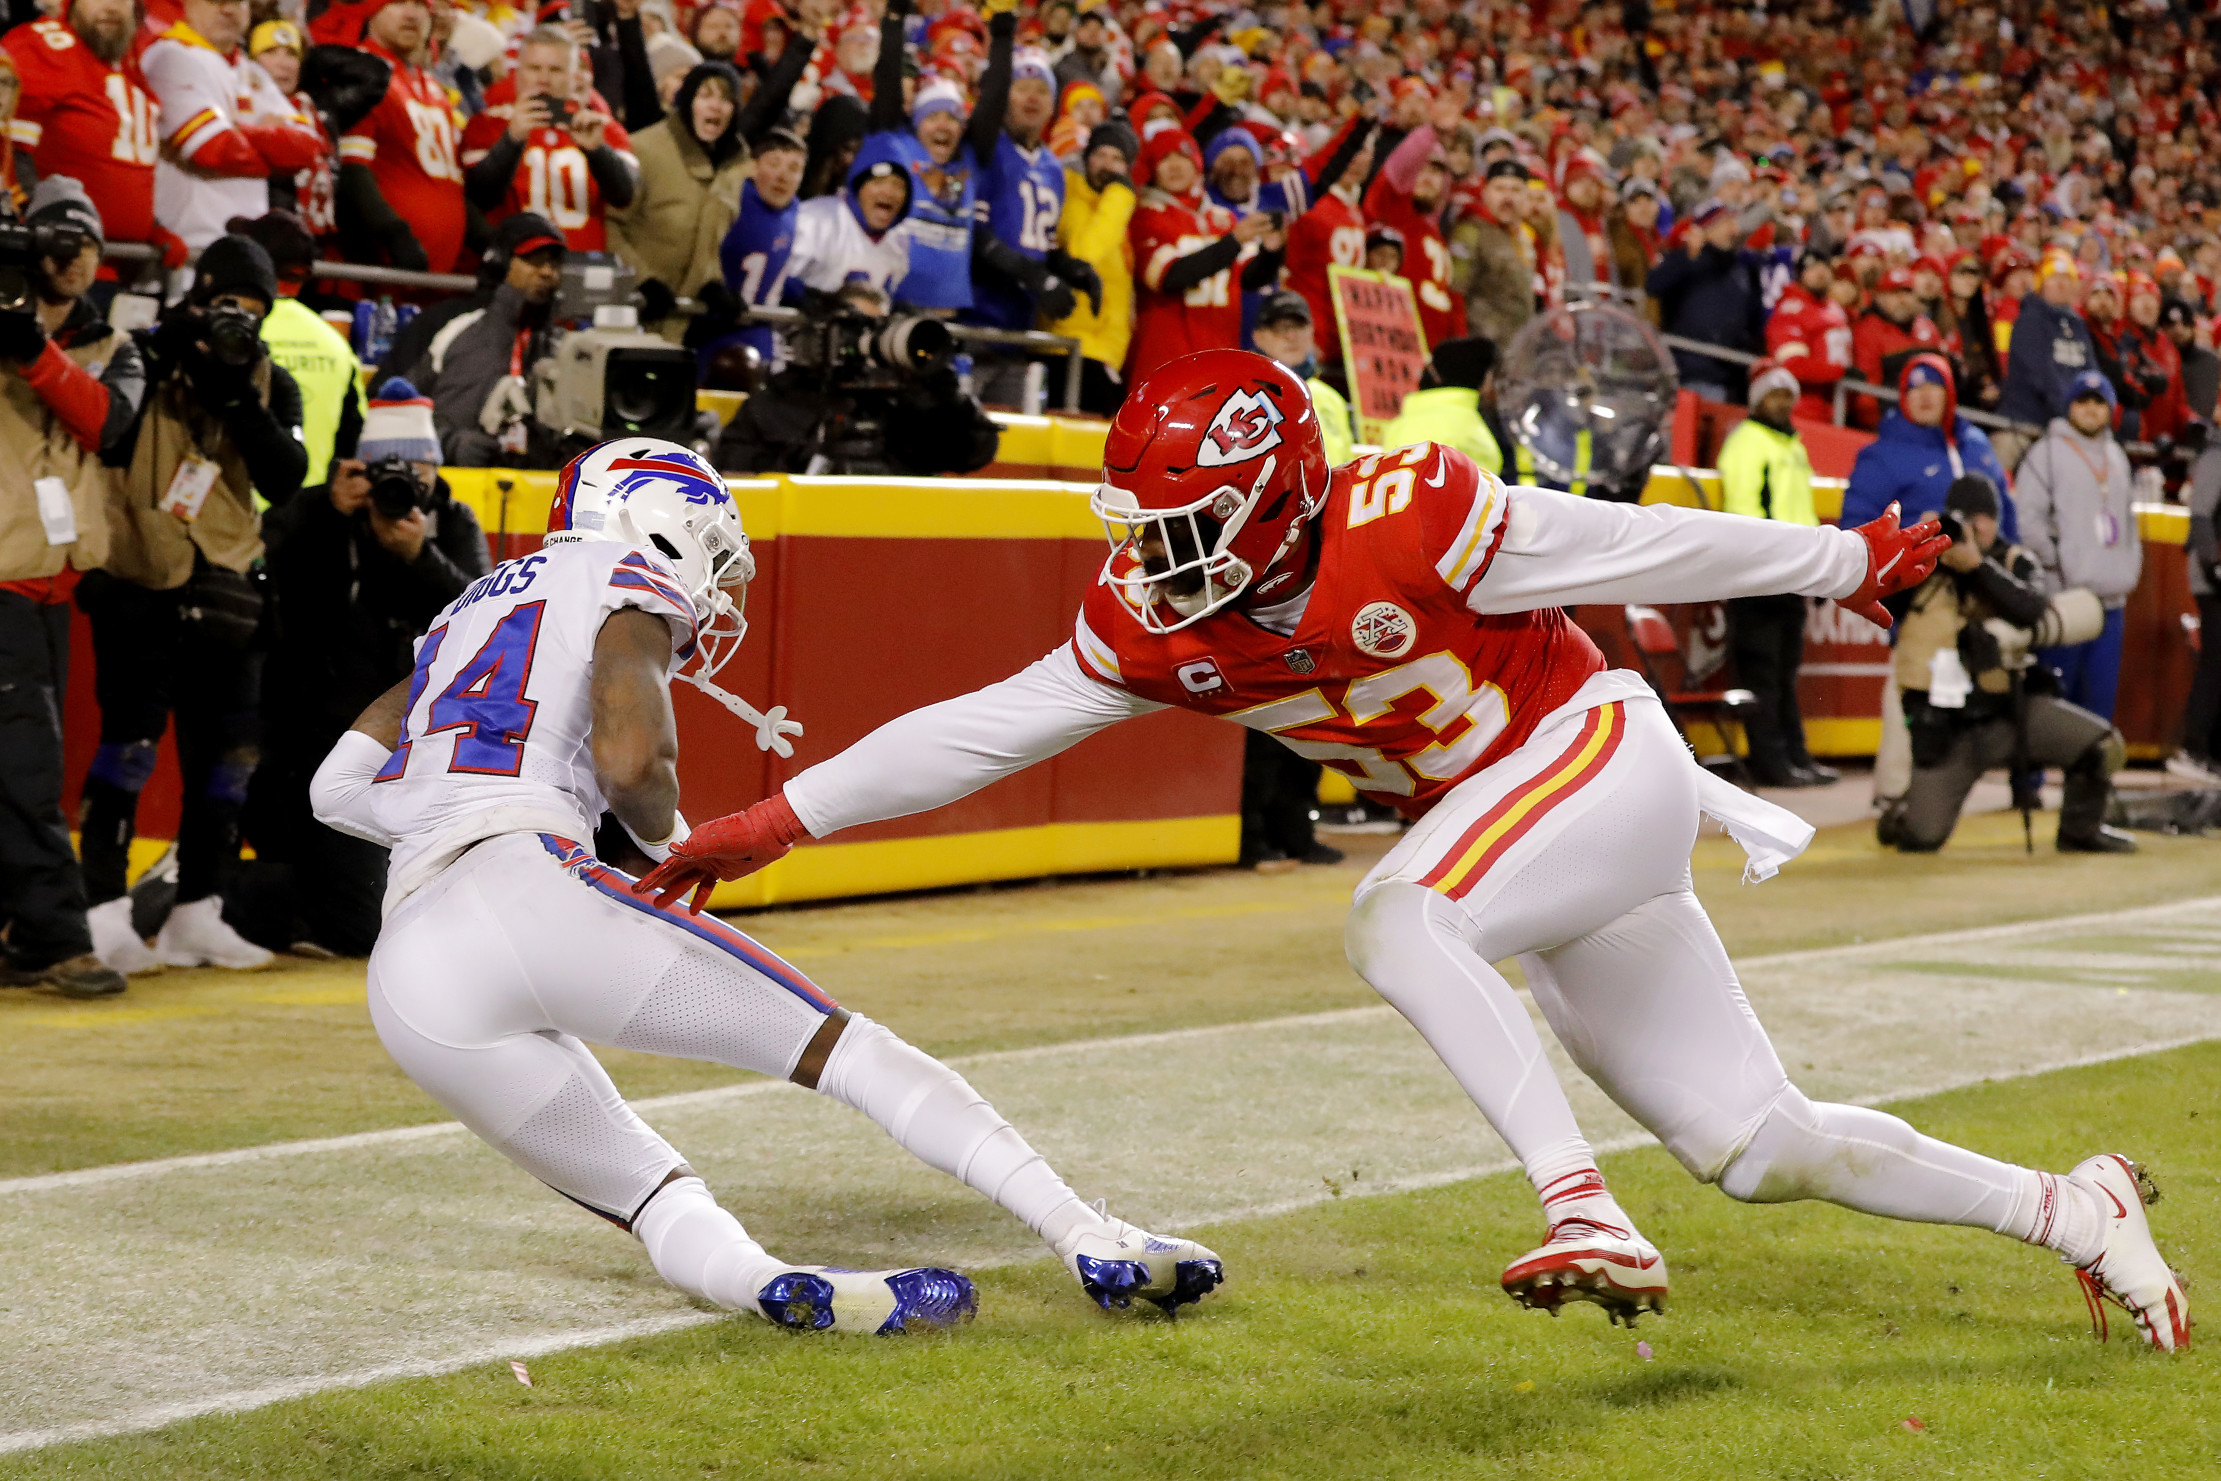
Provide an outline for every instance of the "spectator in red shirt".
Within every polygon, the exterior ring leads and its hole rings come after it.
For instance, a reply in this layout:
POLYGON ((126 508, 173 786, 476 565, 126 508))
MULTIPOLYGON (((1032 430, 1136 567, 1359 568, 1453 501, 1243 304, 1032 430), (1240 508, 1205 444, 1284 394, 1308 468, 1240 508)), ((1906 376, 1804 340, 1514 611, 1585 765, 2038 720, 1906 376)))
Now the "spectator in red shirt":
MULTIPOLYGON (((1931 319, 1919 312, 1912 270, 1899 266, 1884 273, 1876 283, 1873 302, 1859 317, 1853 329, 1853 359, 1861 378, 1871 385, 1890 385, 1913 354, 1939 349, 1942 338, 1931 319)), ((1870 431, 1880 423, 1879 403, 1872 397, 1853 397, 1852 424, 1870 431)))
POLYGON ((1128 230, 1137 271, 1135 328, 1127 379, 1130 385, 1169 361, 1204 348, 1239 348, 1241 338, 1240 290, 1262 291, 1273 283, 1281 266, 1286 234, 1266 212, 1239 217, 1208 200, 1203 191, 1203 158, 1192 136, 1176 125, 1158 124, 1142 144, 1136 171, 1150 179, 1128 230))
POLYGON ((1314 203, 1289 229, 1286 256, 1286 287, 1302 296, 1311 309, 1320 363, 1339 364, 1341 359, 1338 325, 1328 269, 1335 264, 1354 269, 1365 266, 1365 219, 1358 203, 1373 161, 1374 127, 1361 123, 1347 130, 1319 173, 1317 183, 1321 187, 1314 203))
POLYGON ((1835 262, 1828 253, 1808 248, 1798 259, 1796 280, 1785 288, 1766 324, 1767 355, 1797 380, 1800 392, 1793 415, 1826 422, 1834 421, 1833 399, 1837 385, 1853 365, 1853 337, 1848 316, 1829 292, 1835 279, 1835 262))
POLYGON ((252 31, 247 49, 282 94, 290 98, 303 119, 315 130, 321 146, 317 160, 308 168, 270 176, 272 209, 290 210, 319 241, 331 239, 337 228, 334 199, 336 147, 316 103, 298 86, 306 44, 297 25, 282 19, 262 22, 252 31))
POLYGON ((2191 419, 2182 374, 2182 353, 2159 326, 2163 295, 2154 279, 2140 272, 2131 272, 2127 281, 2127 316, 2119 325, 2118 341, 2124 375, 2123 390, 2133 384, 2147 399, 2133 421, 2123 420, 2122 435, 2133 440, 2154 441, 2181 437, 2191 419))
POLYGON ((1451 258, 1437 221, 1452 180, 1433 125, 1421 123, 1392 151, 1364 196, 1364 211, 1368 223, 1391 226, 1403 235, 1406 246, 1403 275, 1411 281, 1429 346, 1465 335, 1465 311, 1454 298, 1450 284, 1451 258))
POLYGON ((564 230, 570 250, 599 252, 606 248, 605 209, 628 207, 636 192, 638 167, 626 132, 585 76, 574 40, 565 31, 546 26, 529 33, 519 46, 514 71, 487 91, 485 109, 470 120, 462 139, 467 197, 494 223, 521 210, 542 216, 564 230))
POLYGON ((0 40, 21 79, 21 95, 10 131, 14 142, 28 151, 38 176, 66 175, 79 180, 101 215, 110 240, 157 243, 174 262, 183 262, 184 245, 154 219, 154 177, 159 151, 155 106, 131 52, 137 18, 133 0, 72 0, 65 21, 48 19, 16 27, 0 40))
POLYGON ((337 197, 341 236, 352 259, 378 261, 409 270, 451 271, 462 254, 466 219, 463 173, 458 160, 459 119, 446 88, 428 69, 432 17, 426 0, 387 0, 368 18, 361 49, 391 66, 385 97, 341 138, 337 197))

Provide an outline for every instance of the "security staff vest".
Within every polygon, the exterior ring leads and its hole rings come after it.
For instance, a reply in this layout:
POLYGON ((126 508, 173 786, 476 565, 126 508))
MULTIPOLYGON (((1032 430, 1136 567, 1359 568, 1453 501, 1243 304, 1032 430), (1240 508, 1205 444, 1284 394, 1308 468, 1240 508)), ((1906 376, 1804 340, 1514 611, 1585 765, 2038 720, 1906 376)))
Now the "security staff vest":
POLYGON ((303 487, 326 483, 336 435, 349 396, 354 394, 361 367, 346 339, 331 325, 296 299, 281 298, 262 322, 261 336, 273 361, 288 371, 299 385, 303 408, 303 437, 309 456, 303 487))

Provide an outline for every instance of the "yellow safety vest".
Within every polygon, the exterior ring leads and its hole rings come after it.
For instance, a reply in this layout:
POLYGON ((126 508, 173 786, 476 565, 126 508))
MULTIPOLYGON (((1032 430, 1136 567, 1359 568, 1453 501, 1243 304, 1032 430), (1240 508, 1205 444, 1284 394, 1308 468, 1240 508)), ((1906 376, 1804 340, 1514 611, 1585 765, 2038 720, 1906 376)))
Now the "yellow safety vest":
POLYGON ((1352 415, 1347 401, 1330 385, 1315 377, 1305 383, 1313 401, 1314 411, 1319 420, 1329 468, 1341 466, 1352 460, 1355 443, 1352 415))
POLYGON ((262 323, 261 335, 273 362, 287 370, 299 385, 303 407, 303 436, 309 459, 302 486, 309 487, 326 482, 338 428, 348 397, 354 394, 360 366, 346 339, 334 327, 296 299, 280 298, 262 323))
MULTIPOLYGON (((1566 491, 1575 496, 1586 496, 1587 475, 1592 465, 1592 442, 1590 430, 1584 426, 1576 431, 1574 477, 1566 491)), ((1538 484, 1533 456, 1529 448, 1514 438, 1515 465, 1520 483, 1533 486, 1548 486, 1538 484)))
POLYGON ((1819 524, 1812 498, 1812 472, 1807 450, 1795 433, 1784 433, 1751 417, 1737 424, 1717 455, 1725 512, 1809 527, 1819 524))
POLYGON ((1388 448, 1430 441, 1462 450, 1488 472, 1500 475, 1503 469, 1502 453, 1479 409, 1476 389, 1446 386, 1419 390, 1403 396, 1397 416, 1382 429, 1382 444, 1388 448))

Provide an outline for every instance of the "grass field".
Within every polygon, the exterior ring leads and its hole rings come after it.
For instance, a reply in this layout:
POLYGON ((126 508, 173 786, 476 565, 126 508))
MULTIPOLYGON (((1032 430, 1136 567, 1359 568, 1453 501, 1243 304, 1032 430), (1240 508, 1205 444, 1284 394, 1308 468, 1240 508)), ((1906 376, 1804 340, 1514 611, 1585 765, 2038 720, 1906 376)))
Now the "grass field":
MULTIPOLYGON (((1487 1149, 1415 1145, 1474 1117, 1411 1059, 1339 957, 1340 912, 1355 868, 1270 879, 1228 873, 1101 881, 777 913, 747 925, 852 1004, 942 1054, 986 1056, 968 1070, 1022 1124, 1057 1123, 1056 1046, 1224 1024, 1229 1034, 1291 1036, 1320 1024, 1316 1057, 1356 1046, 1409 1120, 1349 1132, 1386 1158, 1408 1151, 1415 1187, 1367 1197, 1383 1165, 1315 1178, 1333 1148, 1322 1132, 1286 1160, 1311 1205, 1197 1229, 1227 1257, 1233 1282, 1183 1322, 1108 1320, 960 1191, 938 1202, 909 1182, 829 1192, 794 1236, 978 1250, 983 1316, 951 1337, 887 1342, 798 1341, 740 1317, 712 1321, 665 1302, 682 1330, 530 1358, 531 1388, 505 1362, 307 1395, 147 1432, 0 1454, 0 1476, 2072 1476, 2221 1474, 2221 1396, 2207 1353, 2158 1358, 2089 1340, 2073 1280, 2048 1256, 1971 1232, 1878 1223, 1820 1206, 1744 1208, 1696 1186, 1655 1149, 1622 1151, 1606 1162, 1622 1196, 1673 1264, 1674 1304, 1633 1335, 1590 1308, 1555 1321, 1513 1308, 1494 1288, 1503 1261, 1533 1241, 1532 1198, 1515 1176, 1422 1185, 1488 1163, 1487 1149)), ((2021 857, 2016 820, 1975 818, 1944 855, 1911 861, 1878 855, 1860 828, 1828 831, 1804 861, 1761 890, 1736 885, 1729 845, 1699 845, 1698 885, 1741 957, 1885 941, 1892 945, 1752 968, 1754 1001, 1822 1079, 1854 1061, 1901 1061, 1905 1074, 1871 1083, 1919 1088, 2080 1057, 2097 1013, 2147 1018, 2151 1043, 2221 1033, 2201 1026, 2221 1004, 2211 917, 2165 928, 2163 914, 2022 941, 1929 943, 1930 933, 2221 895, 2221 851, 2208 844, 2155 839, 2133 860, 2021 857), (1937 1038, 1919 1041, 1920 992, 1932 1000, 1937 1038), (1860 1038, 1866 1021, 1895 1017, 1899 1037, 1860 1038)), ((0 1216, 40 1192, 25 1177, 296 1139, 371 1134, 440 1119, 386 1062, 361 1018, 360 967, 301 967, 253 976, 173 974, 87 1007, 12 993, 0 1001, 10 1072, 0 1081, 0 1216)), ((2168 1192, 2154 1219, 2175 1262, 2194 1275, 2221 1266, 2221 1042, 1948 1091, 1901 1107, 1926 1129, 2022 1161, 2061 1167, 2107 1144, 2151 1162, 2168 1192)), ((659 1299, 622 1242, 548 1195, 502 1184, 498 1245, 444 1245, 427 1229, 424 1259, 512 1266, 637 1311, 659 1299)), ((81 1215, 27 1219, 6 1236, 18 1251, 0 1326, 39 1294, 21 1285, 43 1239, 87 1262, 74 1297, 184 1368, 228 1362, 209 1312, 168 1327, 158 1262, 117 1290, 105 1225, 81 1215)), ((291 1245, 310 1248, 334 1286, 353 1280, 349 1230, 383 1249, 376 1209, 358 1212, 349 1197, 437 1208, 446 1184, 333 1180, 331 1228, 321 1227, 316 1190, 254 1222, 233 1209, 196 1232, 198 1257, 232 1261, 244 1286, 291 1245)), ((1248 1169, 1225 1169, 1212 1130, 1150 1124, 1127 1164, 1070 1154, 1112 1189, 1161 1185, 1165 1207, 1284 1206, 1211 1186, 1248 1169)), ((630 1094, 713 1093, 673 1104, 708 1135, 734 1105, 761 1116, 799 1093, 719 1100, 740 1077, 713 1068, 618 1056, 611 1067, 630 1094)), ((1232 1043, 1212 1035, 1146 1043, 1115 1072, 1149 1102, 1176 1101, 1184 1078, 1247 1084, 1242 1058, 1176 1060, 1176 1044, 1232 1043)), ((13 1337, 23 1381, 65 1372, 71 1331, 35 1355, 13 1337)), ((102 1219, 170 1216, 150 1193, 100 1204, 102 1219)), ((1224 1138, 1254 1150, 1263 1132, 1229 1115, 1224 1138)), ((1583 1119, 1601 1138, 1623 1129, 1582 1100, 1583 1119)), ((1362 1118, 1312 1090, 1338 1124, 1362 1118)), ((1284 1137, 1315 1134, 1282 1113, 1284 1137)))

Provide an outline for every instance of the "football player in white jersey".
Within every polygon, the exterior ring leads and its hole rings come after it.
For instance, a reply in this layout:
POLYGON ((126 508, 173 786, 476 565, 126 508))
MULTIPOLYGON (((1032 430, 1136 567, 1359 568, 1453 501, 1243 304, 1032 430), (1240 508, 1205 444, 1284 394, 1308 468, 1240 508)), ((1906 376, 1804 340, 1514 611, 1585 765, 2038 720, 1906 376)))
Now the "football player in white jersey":
POLYGON ((322 821, 393 849, 384 927, 368 967, 369 1012, 381 1039, 403 1070, 479 1135, 551 1188, 639 1237, 659 1274, 686 1293, 802 1330, 893 1332, 968 1318, 976 1298, 966 1277, 936 1267, 860 1272, 786 1263, 761 1248, 674 1150, 629 1108, 582 1040, 726 1064, 792 1080, 862 1110, 914 1154, 999 1202, 1039 1233, 1104 1308, 1150 1300, 1168 1310, 1200 1298, 1223 1279, 1218 1257, 1191 1241, 1154 1237, 1086 1205, 962 1077, 863 1016, 845 1012, 795 968, 723 921, 651 905, 589 843, 606 809, 647 859, 662 859, 687 830, 679 813, 670 678, 683 676, 758 723, 758 744, 785 751, 796 724, 755 712, 708 681, 745 634, 742 605, 755 566, 728 489, 706 460, 671 442, 625 438, 590 450, 562 471, 543 550, 505 563, 455 599, 418 643, 415 673, 368 709, 319 770, 312 797, 322 821))

